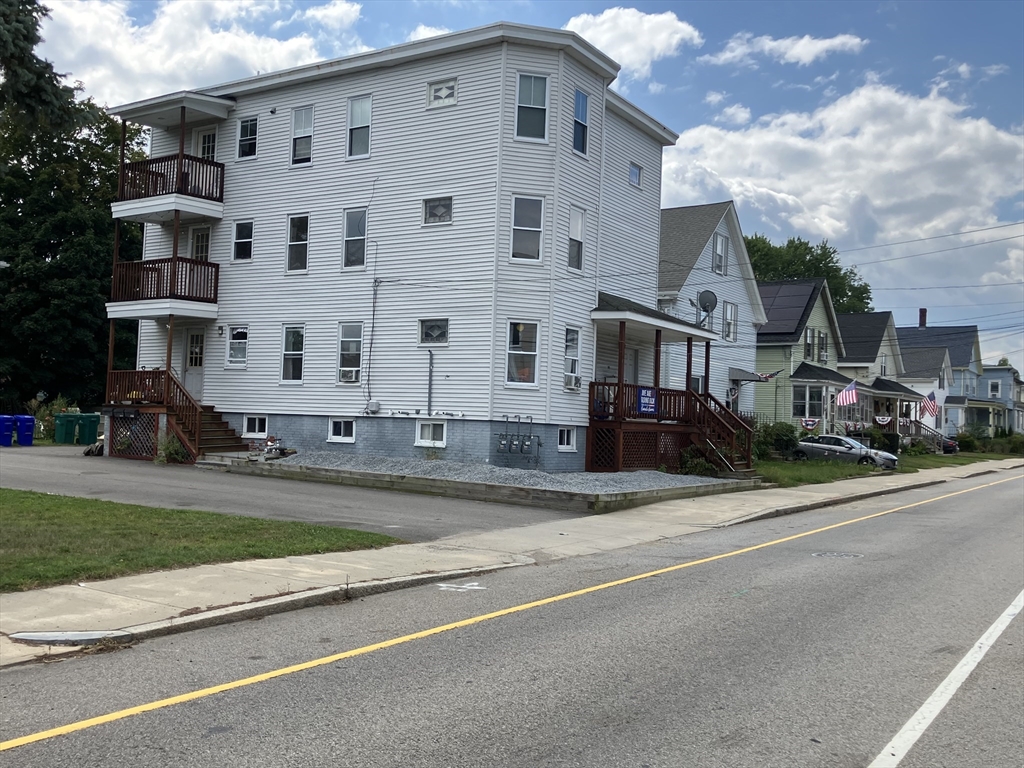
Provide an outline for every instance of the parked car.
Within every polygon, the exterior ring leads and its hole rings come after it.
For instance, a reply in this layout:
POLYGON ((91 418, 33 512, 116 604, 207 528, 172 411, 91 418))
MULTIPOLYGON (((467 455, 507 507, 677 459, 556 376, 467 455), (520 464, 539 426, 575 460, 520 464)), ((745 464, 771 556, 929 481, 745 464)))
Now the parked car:
POLYGON ((870 464, 889 469, 896 469, 898 462, 897 456, 887 452, 871 449, 851 438, 838 435, 824 435, 820 436, 809 436, 800 440, 792 456, 799 460, 812 459, 825 459, 856 462, 865 465, 870 464))
POLYGON ((960 450, 958 442, 945 436, 942 440, 942 450, 944 454, 957 454, 960 450))

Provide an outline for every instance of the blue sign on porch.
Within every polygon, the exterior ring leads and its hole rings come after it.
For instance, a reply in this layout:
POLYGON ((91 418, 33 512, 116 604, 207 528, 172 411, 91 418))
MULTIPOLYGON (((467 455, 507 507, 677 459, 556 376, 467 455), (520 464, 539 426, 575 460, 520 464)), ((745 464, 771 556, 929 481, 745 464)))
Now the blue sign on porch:
POLYGON ((652 387, 638 387, 638 413, 648 415, 657 415, 657 404, 656 389, 652 387))

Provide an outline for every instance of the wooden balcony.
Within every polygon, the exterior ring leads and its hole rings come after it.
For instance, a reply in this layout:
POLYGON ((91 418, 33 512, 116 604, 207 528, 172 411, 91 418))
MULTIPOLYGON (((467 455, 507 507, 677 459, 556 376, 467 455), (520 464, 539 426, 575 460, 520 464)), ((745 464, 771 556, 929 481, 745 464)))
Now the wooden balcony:
POLYGON ((175 299, 185 301, 216 304, 218 299, 219 265, 211 262, 178 257, 116 263, 114 270, 111 292, 111 302, 121 302, 175 299))
POLYGON ((752 468, 752 427, 710 394, 699 394, 691 390, 678 390, 612 382, 590 382, 590 421, 586 459, 588 471, 617 471, 637 469, 678 469, 682 451, 692 446, 713 463, 727 471, 752 468))
POLYGON ((224 186, 224 164, 190 155, 182 155, 179 174, 179 156, 175 154, 140 161, 124 163, 118 201, 137 200, 161 195, 176 194, 217 202, 223 202, 224 186))

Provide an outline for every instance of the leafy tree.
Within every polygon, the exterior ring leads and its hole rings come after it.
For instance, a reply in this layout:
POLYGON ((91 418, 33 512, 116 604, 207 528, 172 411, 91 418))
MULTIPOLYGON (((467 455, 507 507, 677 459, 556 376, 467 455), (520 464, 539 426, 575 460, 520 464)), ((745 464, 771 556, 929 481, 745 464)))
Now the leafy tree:
MULTIPOLYGON (((10 102, 0 115, 0 155, 7 164, 0 174, 0 262, 0 328, 0 398, 6 404, 25 402, 40 390, 86 404, 100 402, 105 386, 109 326, 104 305, 109 296, 114 233, 109 204, 116 198, 121 125, 89 100, 72 102, 73 116, 58 129, 28 125, 10 102), (85 122, 87 127, 68 127, 85 122)), ((134 368, 134 322, 120 329, 115 349, 125 357, 115 363, 116 367, 134 368)), ((122 259, 141 258, 141 234, 136 225, 122 226, 122 259)), ((132 128, 128 136, 132 158, 141 151, 142 129, 132 128)))
POLYGON ((825 240, 814 246, 802 238, 790 238, 785 245, 775 245, 764 235, 756 234, 744 239, 755 277, 758 281, 768 281, 792 279, 826 278, 836 313, 871 312, 871 288, 862 279, 854 268, 844 268, 838 259, 838 251, 825 240))
POLYGON ((1000 358, 997 364, 999 366, 1009 366, 1010 364, 1008 357, 1005 356, 1000 358))
POLYGON ((95 105, 76 103, 74 89, 61 83, 62 76, 55 72, 51 63, 36 56, 33 49, 42 41, 38 30, 42 19, 49 11, 34 0, 0 0, 0 103, 0 109, 5 113, 5 119, 19 122, 25 130, 43 130, 62 131, 92 123, 99 116, 95 105))

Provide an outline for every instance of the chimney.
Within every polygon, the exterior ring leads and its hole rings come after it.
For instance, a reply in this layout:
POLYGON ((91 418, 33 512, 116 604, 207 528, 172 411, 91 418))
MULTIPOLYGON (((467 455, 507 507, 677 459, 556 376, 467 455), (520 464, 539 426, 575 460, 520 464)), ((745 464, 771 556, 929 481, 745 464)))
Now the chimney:
POLYGON ((927 327, 927 308, 919 308, 919 328, 923 329, 927 327))

